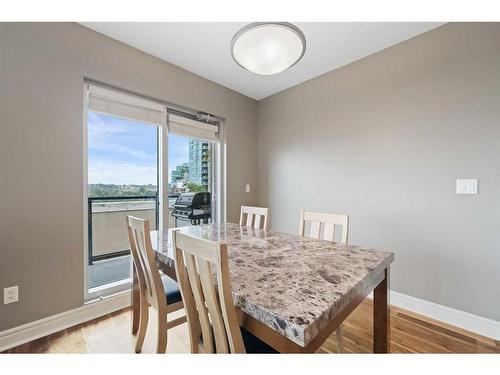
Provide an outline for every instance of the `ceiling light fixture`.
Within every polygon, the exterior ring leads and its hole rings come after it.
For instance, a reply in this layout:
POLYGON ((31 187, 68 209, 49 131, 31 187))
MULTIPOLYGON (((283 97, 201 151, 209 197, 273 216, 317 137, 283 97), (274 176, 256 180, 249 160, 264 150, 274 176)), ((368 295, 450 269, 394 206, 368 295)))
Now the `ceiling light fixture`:
POLYGON ((242 28, 236 33, 231 42, 231 51, 234 61, 245 69, 251 72, 262 75, 271 75, 279 73, 286 70, 298 62, 304 54, 306 49, 306 42, 304 34, 295 26, 289 23, 269 22, 271 23, 260 22, 258 23, 252 23, 242 28))

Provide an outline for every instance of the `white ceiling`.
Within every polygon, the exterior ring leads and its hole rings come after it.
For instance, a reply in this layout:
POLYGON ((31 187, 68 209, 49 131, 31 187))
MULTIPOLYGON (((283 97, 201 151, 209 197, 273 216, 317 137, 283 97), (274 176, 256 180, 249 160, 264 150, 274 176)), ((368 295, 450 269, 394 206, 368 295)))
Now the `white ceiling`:
POLYGON ((260 76, 246 71, 233 61, 230 51, 230 41, 233 36, 245 23, 212 23, 208 22, 192 23, 171 22, 159 23, 119 23, 82 23, 87 27, 134 47, 245 95, 258 100, 345 65, 441 25, 440 23, 294 23, 305 33, 307 44, 306 52, 301 61, 286 71, 272 76, 260 76))

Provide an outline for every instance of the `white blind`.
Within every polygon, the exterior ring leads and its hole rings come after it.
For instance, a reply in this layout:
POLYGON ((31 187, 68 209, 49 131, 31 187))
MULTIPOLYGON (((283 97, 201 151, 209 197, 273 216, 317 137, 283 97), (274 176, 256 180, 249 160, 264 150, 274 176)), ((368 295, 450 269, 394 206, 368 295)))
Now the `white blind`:
POLYGON ((216 141, 219 128, 215 125, 197 121, 173 114, 168 114, 168 126, 169 132, 194 138, 216 141))
POLYGON ((158 124, 164 123, 166 114, 166 108, 162 105, 142 98, 89 84, 88 87, 88 104, 89 110, 96 112, 120 117, 147 123, 158 124))

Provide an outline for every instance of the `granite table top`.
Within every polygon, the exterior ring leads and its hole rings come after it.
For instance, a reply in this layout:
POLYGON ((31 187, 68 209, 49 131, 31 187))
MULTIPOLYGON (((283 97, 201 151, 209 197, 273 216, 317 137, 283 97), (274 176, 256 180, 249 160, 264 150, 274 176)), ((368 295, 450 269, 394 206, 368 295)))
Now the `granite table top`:
MULTIPOLYGON (((228 249, 230 278, 234 302, 236 306, 249 315, 270 327, 302 347, 307 346, 322 329, 360 293, 394 260, 394 255, 389 252, 329 242, 295 235, 244 227, 230 223, 181 227, 180 231, 194 236, 226 244, 228 249)), ((158 261, 170 267, 174 267, 173 250, 169 231, 150 233, 158 261)))

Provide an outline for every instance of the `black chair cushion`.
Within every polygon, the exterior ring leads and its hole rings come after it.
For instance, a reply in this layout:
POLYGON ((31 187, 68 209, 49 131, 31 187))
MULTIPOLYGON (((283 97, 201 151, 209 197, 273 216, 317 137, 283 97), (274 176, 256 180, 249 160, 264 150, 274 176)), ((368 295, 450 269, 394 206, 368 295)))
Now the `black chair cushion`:
MULTIPOLYGON (((267 344, 249 332, 242 328, 241 327, 241 332, 246 352, 250 354, 278 353, 277 351, 267 344)), ((178 283, 169 277, 165 275, 161 278, 166 295, 167 303, 170 304, 178 302, 182 300, 180 291, 178 283)))
POLYGON ((162 282, 166 296, 167 302, 167 304, 172 304, 178 302, 182 300, 180 290, 178 283, 166 275, 161 277, 162 282))
POLYGON ((247 353, 252 354, 275 354, 279 352, 258 338, 245 329, 241 328, 241 332, 246 351, 247 353))

